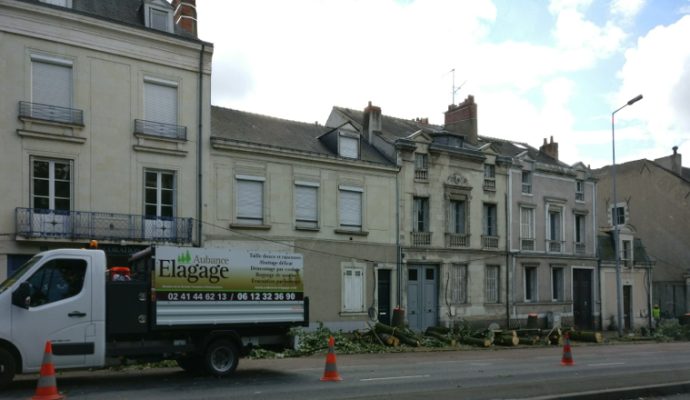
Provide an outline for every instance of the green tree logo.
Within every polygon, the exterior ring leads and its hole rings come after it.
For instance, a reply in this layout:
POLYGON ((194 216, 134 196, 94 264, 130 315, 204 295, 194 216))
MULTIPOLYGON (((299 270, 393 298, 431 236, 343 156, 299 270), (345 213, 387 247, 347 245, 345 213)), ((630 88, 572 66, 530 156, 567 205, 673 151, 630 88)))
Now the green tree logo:
POLYGON ((188 249, 185 253, 182 253, 178 255, 177 259, 178 263, 182 264, 189 263, 191 262, 192 258, 190 253, 188 249))

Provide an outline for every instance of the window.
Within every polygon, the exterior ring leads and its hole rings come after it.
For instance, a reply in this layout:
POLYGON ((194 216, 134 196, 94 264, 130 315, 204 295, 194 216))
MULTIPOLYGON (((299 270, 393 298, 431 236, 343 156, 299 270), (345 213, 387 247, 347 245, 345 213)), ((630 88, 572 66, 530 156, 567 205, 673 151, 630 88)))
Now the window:
POLYGON ((429 199, 422 197, 415 197, 413 200, 413 232, 429 232, 429 199))
POLYGON ((83 287, 87 266, 86 261, 77 259, 56 259, 48 262, 32 275, 27 281, 31 287, 31 298, 30 307, 36 307, 58 301, 75 296, 80 293, 83 287))
POLYGON ((497 208, 495 204, 485 203, 483 209, 484 209, 483 220, 483 234, 486 236, 498 236, 497 227, 497 208))
POLYGON ((341 132, 339 135, 339 142, 338 151, 340 156, 345 158, 358 159, 359 157, 359 141, 358 136, 354 135, 348 135, 341 132))
POLYGON ((296 226, 307 228, 318 228, 318 184, 310 183, 296 183, 295 188, 295 204, 296 226))
POLYGON ((537 268, 533 266, 529 266, 524 268, 524 284, 525 292, 524 294, 526 302, 537 301, 537 268))
POLYGON ((148 4, 145 8, 145 15, 146 27, 166 32, 172 32, 173 30, 172 20, 173 18, 171 9, 158 8, 148 4))
POLYGON ((495 173, 495 165, 491 164, 484 164, 484 190, 496 190, 495 173))
POLYGON ((564 285, 564 267, 552 267, 552 300, 555 301, 561 301, 561 302, 565 300, 564 285))
POLYGON ((613 207, 611 210, 612 222, 613 220, 615 225, 624 225, 626 222, 625 207, 623 206, 619 206, 617 207, 613 207))
POLYGON ((31 60, 31 68, 32 102, 40 104, 68 108, 72 107, 73 88, 72 79, 72 62, 67 60, 58 59, 36 55, 32 55, 31 60))
POLYGON ((463 200, 450 200, 450 211, 449 232, 456 234, 466 234, 466 202, 463 200))
POLYGON ((339 223, 342 228, 360 230, 362 229, 362 189, 352 187, 340 186, 339 191, 339 223))
POLYGON ((72 0, 40 0, 41 2, 62 7, 67 7, 71 8, 71 6, 72 0))
POLYGON ((499 303, 500 301, 499 291, 500 287, 500 266, 496 265, 487 265, 485 272, 485 303, 499 303))
POLYGON ((342 293, 343 299, 342 310, 345 312, 364 312, 364 269, 360 267, 343 267, 342 293))
POLYGON ((144 119, 151 122, 175 125, 178 121, 178 104, 177 83, 160 80, 152 78, 146 78, 144 84, 144 119))
POLYGON ((529 194, 533 193, 532 192, 532 173, 529 171, 522 171, 522 193, 529 194))
POLYGON ((263 189, 264 177, 242 176, 236 176, 236 220, 238 224, 257 225, 261 225, 264 223, 263 212, 263 189))
POLYGON ((562 252, 562 210, 559 208, 550 207, 548 211, 548 222, 547 231, 548 251, 550 252, 562 252))
POLYGON ((627 267, 631 267, 633 263, 632 246, 632 241, 630 240, 621 240, 622 245, 622 249, 621 260, 623 261, 623 265, 627 267))
POLYGON ((460 304, 464 304, 468 302, 468 298, 467 289, 468 285, 467 272, 467 265, 463 264, 452 264, 450 270, 450 299, 451 303, 460 304))
POLYGON ((150 219, 155 219, 155 217, 161 217, 169 219, 174 218, 175 198, 175 176, 174 172, 155 171, 145 171, 145 216, 150 219))
POLYGON ((576 180, 576 200, 579 201, 584 201, 584 181, 582 180, 576 180))
POLYGON ((415 153, 415 179, 426 180, 428 179, 428 154, 415 153))
POLYGON ((71 182, 71 162, 67 160, 57 160, 39 159, 32 159, 32 207, 35 209, 69 211, 71 208, 71 195, 72 191, 71 182))
POLYGON ((535 223, 534 214, 535 216, 534 208, 525 207, 521 207, 520 212, 520 230, 521 250, 530 251, 535 251, 535 223))

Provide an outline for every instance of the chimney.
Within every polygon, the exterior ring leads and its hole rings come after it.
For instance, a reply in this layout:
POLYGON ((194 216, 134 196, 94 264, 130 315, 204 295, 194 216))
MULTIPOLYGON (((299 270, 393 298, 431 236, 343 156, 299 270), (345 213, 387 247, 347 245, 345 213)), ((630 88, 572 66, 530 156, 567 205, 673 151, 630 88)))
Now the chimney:
POLYGON ((543 153, 547 155, 556 160, 558 160, 558 143, 554 142, 553 140, 553 136, 550 137, 550 141, 551 142, 547 143, 547 139, 545 137, 544 140, 543 145, 541 146, 539 150, 543 153))
POLYGON ((373 132, 381 132, 382 128, 381 113, 381 107, 371 105, 373 104, 369 100, 368 105, 364 110, 362 123, 363 129, 363 134, 365 134, 369 143, 372 143, 373 137, 373 132))
POLYGON ((195 3, 195 0, 172 0, 172 6, 174 10, 174 21, 180 28, 196 37, 197 35, 197 15, 195 3))
POLYGON ((673 154, 669 156, 653 160, 657 163, 663 167, 672 171, 678 175, 682 175, 682 158, 681 154, 677 153, 678 147, 679 146, 675 146, 671 149, 673 150, 673 154))
POLYGON ((477 104, 474 101, 474 97, 470 94, 463 102, 457 105, 449 105, 448 109, 445 113, 445 118, 444 129, 448 131, 460 134, 465 136, 468 143, 477 146, 478 140, 477 104))
POLYGON ((427 126, 429 125, 429 121, 428 118, 416 118, 415 121, 417 123, 421 126, 427 126))

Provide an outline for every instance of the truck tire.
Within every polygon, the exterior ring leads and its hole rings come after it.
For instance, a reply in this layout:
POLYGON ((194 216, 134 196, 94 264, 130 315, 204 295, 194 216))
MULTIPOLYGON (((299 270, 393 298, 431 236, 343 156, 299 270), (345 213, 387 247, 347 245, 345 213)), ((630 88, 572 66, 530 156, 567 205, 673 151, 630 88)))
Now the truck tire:
POLYGON ((12 354, 6 350, 0 347, 0 388, 7 387, 12 381, 15 375, 17 366, 16 361, 12 354))
POLYGON ((198 356, 189 356, 177 359, 176 361, 179 367, 183 369, 186 372, 194 374, 198 374, 204 372, 204 366, 203 357, 196 355, 198 356))
POLYGON ((225 339, 218 339, 211 343, 207 348, 204 357, 204 365, 208 373, 215 376, 222 377, 230 375, 237 367, 239 359, 239 354, 237 346, 232 341, 225 339))

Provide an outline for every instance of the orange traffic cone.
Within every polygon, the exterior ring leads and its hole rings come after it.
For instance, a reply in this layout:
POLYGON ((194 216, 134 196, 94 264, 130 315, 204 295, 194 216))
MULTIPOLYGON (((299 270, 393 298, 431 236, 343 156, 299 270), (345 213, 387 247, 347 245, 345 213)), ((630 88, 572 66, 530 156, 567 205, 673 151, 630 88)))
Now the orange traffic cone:
POLYGON ((342 379, 337 370, 336 363, 336 357, 334 352, 334 348, 335 342, 333 336, 330 336, 328 345, 329 347, 328 353, 326 358, 326 362, 324 374, 320 381, 341 381, 342 379))
POLYGON ((52 360, 52 345, 50 341, 47 341, 45 347, 43 360, 35 394, 31 400, 60 400, 64 399, 64 396, 60 395, 57 390, 54 366, 52 360))
POLYGON ((562 358, 561 363, 564 366, 570 366, 574 365, 574 361, 572 356, 571 347, 569 336, 568 332, 565 333, 565 338, 562 358))

